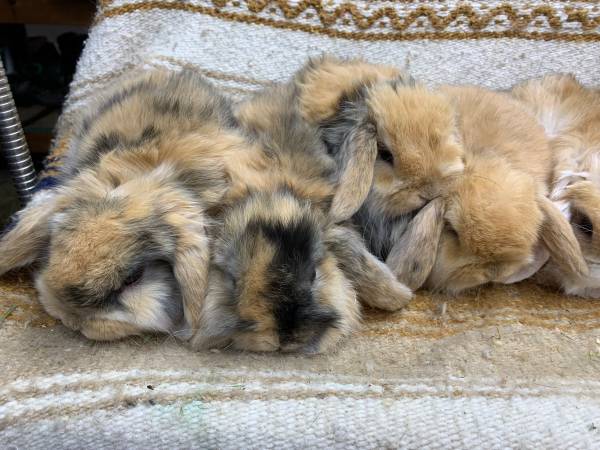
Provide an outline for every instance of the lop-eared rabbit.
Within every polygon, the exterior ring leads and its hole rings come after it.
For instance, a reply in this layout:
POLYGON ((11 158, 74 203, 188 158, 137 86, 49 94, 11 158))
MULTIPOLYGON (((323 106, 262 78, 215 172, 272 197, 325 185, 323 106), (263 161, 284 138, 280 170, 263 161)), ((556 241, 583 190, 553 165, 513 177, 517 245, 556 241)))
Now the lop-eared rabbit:
POLYGON ((155 70, 125 76, 100 94, 82 111, 65 158, 59 188, 39 192, 27 207, 19 213, 17 224, 0 240, 0 273, 35 263, 35 282, 41 303, 49 314, 91 339, 108 340, 149 331, 172 333, 183 339, 188 338, 200 320, 202 301, 206 293, 210 252, 207 230, 212 225, 207 212, 218 207, 229 185, 229 177, 223 161, 227 154, 244 154, 247 143, 236 129, 230 103, 199 75, 189 71, 177 73, 155 70))
POLYGON ((368 190, 370 180, 365 181, 354 160, 341 165, 327 155, 317 128, 303 120, 297 109, 297 93, 292 83, 268 88, 240 104, 236 109, 235 117, 259 152, 254 162, 241 167, 227 195, 222 228, 216 234, 208 293, 205 304, 204 321, 193 341, 197 347, 224 347, 260 351, 298 351, 306 353, 321 353, 332 349, 359 326, 360 301, 372 306, 393 311, 405 305, 412 296, 411 291, 399 282, 385 265, 368 252, 360 237, 346 222, 360 206, 368 190))

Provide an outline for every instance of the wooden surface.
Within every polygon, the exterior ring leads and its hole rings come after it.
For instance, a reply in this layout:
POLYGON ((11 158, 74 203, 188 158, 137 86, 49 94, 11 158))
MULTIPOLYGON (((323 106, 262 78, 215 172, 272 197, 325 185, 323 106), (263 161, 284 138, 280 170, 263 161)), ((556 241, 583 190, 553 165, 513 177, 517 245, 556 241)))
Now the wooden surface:
POLYGON ((95 2, 92 0, 0 0, 0 23, 17 23, 38 24, 61 25, 73 25, 88 26, 91 24, 95 10, 95 2))

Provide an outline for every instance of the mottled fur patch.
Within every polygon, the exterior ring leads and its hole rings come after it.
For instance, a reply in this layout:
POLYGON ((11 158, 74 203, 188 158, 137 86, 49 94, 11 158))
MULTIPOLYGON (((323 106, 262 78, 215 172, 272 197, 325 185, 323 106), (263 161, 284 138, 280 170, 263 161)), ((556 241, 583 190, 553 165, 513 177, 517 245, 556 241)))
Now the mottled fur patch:
POLYGON ((210 252, 208 233, 212 223, 205 212, 220 205, 230 184, 230 158, 250 147, 236 129, 230 103, 197 74, 190 72, 151 71, 127 76, 93 100, 82 114, 75 138, 66 156, 61 185, 47 202, 33 202, 22 212, 22 221, 0 241, 0 271, 39 260, 36 282, 41 302, 49 313, 92 339, 113 339, 146 331, 170 332, 185 339, 200 321, 202 303, 207 287, 210 252))

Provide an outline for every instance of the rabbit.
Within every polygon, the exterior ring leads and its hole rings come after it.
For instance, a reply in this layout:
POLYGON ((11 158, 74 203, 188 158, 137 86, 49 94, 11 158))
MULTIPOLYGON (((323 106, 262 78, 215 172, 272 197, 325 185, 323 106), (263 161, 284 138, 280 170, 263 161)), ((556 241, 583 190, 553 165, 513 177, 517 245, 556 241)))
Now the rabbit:
POLYGON ((229 347, 239 350, 297 352, 313 354, 331 351, 360 325, 360 301, 372 306, 392 311, 401 308, 412 298, 412 292, 398 281, 387 267, 368 252, 358 233, 347 224, 347 220, 360 206, 362 200, 348 194, 346 189, 352 189, 352 178, 360 173, 348 174, 348 166, 339 166, 326 152, 317 128, 302 120, 297 109, 297 91, 292 83, 266 88, 237 106, 235 116, 250 141, 262 149, 262 159, 269 163, 246 164, 233 180, 225 201, 226 207, 222 217, 223 226, 214 237, 213 255, 202 323, 192 341, 194 348, 229 347))
POLYGON ((555 159, 552 189, 549 197, 563 212, 572 225, 589 268, 589 277, 577 277, 562 271, 551 261, 541 270, 536 278, 539 282, 562 288, 566 293, 583 297, 600 298, 600 238, 595 232, 600 224, 600 92, 582 86, 574 76, 566 74, 554 74, 519 84, 512 89, 512 95, 532 111, 547 134, 555 159))
POLYGON ((218 207, 230 184, 225 155, 236 154, 236 161, 248 151, 247 141, 237 129, 231 104, 200 76, 187 70, 177 73, 155 70, 129 75, 115 82, 111 88, 101 93, 82 112, 65 158, 59 186, 52 190, 40 191, 19 215, 17 224, 0 239, 0 273, 36 263, 34 278, 41 303, 49 314, 92 340, 110 340, 147 332, 171 333, 183 339, 188 339, 200 320, 202 301, 206 292, 210 258, 208 230, 214 225, 209 212, 218 207))
POLYGON ((450 99, 457 114, 462 143, 466 151, 465 171, 445 197, 444 225, 432 270, 423 287, 455 293, 490 282, 513 283, 532 276, 550 259, 562 272, 578 276, 586 276, 588 268, 577 240, 569 224, 556 207, 547 197, 553 166, 552 152, 543 130, 532 115, 518 102, 505 93, 492 92, 481 88, 462 86, 441 86, 440 91, 450 99))
MULTIPOLYGON (((404 75, 394 78, 374 65, 369 72, 363 62, 344 61, 324 57, 308 64, 296 77, 302 97, 301 108, 307 120, 320 125, 330 153, 349 152, 343 148, 348 135, 369 128, 378 148, 372 187, 363 206, 353 218, 359 224, 372 251, 386 261, 398 278, 413 290, 422 287, 454 293, 489 282, 512 283, 532 275, 551 256, 567 273, 584 274, 587 269, 577 242, 567 223, 546 197, 552 164, 552 156, 544 134, 533 117, 509 96, 476 88, 442 86, 433 91, 418 85, 404 75), (357 65, 362 69, 352 72, 353 65, 357 65), (323 93, 338 92, 337 97, 323 93)), ((373 146, 353 150, 373 152, 373 146)))
MULTIPOLYGON (((408 254, 404 241, 398 242, 398 236, 419 233, 417 225, 426 216, 440 216, 444 203, 436 199, 411 226, 415 213, 448 190, 454 181, 464 171, 464 152, 456 125, 456 116, 448 99, 443 95, 415 82, 409 75, 389 66, 370 64, 359 59, 342 60, 328 55, 310 61, 296 74, 295 81, 299 89, 301 114, 308 122, 319 126, 330 154, 339 159, 357 160, 356 154, 376 160, 374 164, 362 164, 359 170, 367 173, 371 183, 366 200, 354 217, 354 222, 359 225, 370 250, 380 258, 385 260, 405 284, 414 289, 422 285, 430 270, 436 247, 428 244, 420 253, 408 254), (361 134, 365 136, 360 142, 352 137, 361 134)), ((429 231, 441 233, 441 225, 429 231)))

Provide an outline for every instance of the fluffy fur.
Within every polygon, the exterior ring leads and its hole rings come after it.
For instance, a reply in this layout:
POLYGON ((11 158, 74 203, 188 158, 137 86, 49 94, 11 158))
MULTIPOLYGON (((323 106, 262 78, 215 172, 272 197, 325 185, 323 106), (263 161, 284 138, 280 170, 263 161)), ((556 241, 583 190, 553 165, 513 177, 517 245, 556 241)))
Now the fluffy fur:
POLYGON ((99 97, 84 111, 65 161, 61 187, 39 195, 21 212, 18 224, 0 240, 0 273, 38 261, 35 279, 41 302, 48 312, 68 326, 93 339, 112 339, 148 331, 171 332, 185 339, 200 320, 202 300, 206 294, 210 251, 207 230, 210 224, 206 212, 218 206, 228 187, 229 173, 224 161, 229 153, 244 155, 246 143, 236 131, 230 104, 199 76, 189 72, 175 74, 157 71, 126 77, 99 97))
POLYGON ((308 64, 296 77, 302 97, 301 109, 306 119, 320 125, 330 153, 334 155, 377 151, 372 185, 365 203, 354 218, 361 227, 372 251, 386 261, 400 280, 412 288, 424 285, 433 289, 455 292, 489 282, 513 282, 533 274, 550 255, 564 271, 579 276, 587 270, 576 240, 568 225, 545 198, 552 171, 552 155, 543 131, 532 116, 517 102, 506 95, 468 87, 443 87, 436 90, 427 89, 396 70, 367 64, 359 60, 341 61, 327 56, 308 64), (368 135, 371 143, 360 142, 352 143, 350 138, 357 129, 368 135), (423 210, 418 210, 434 199, 439 199, 423 210))
POLYGON ((441 91, 451 100, 459 119, 458 125, 466 155, 465 172, 446 196, 445 226, 441 236, 435 263, 425 286, 455 292, 489 282, 515 282, 532 275, 549 256, 568 273, 585 274, 587 268, 576 240, 568 224, 546 197, 552 166, 552 154, 544 133, 535 120, 518 102, 506 95, 472 87, 442 87, 441 91))
MULTIPOLYGON (((404 248, 393 248, 399 237, 404 233, 413 214, 428 202, 444 193, 464 168, 463 149, 458 137, 455 113, 451 104, 445 96, 417 84, 407 75, 392 67, 369 64, 361 60, 341 60, 326 56, 309 62, 296 76, 296 82, 299 87, 301 112, 307 120, 320 126, 330 154, 339 159, 356 159, 356 155, 370 155, 375 161, 373 165, 362 164, 360 170, 373 176, 367 199, 353 219, 360 225, 371 251, 385 260, 392 251, 394 255, 388 262, 400 279, 411 287, 419 287, 426 277, 428 264, 412 266, 423 269, 418 273, 405 274, 403 267, 412 257, 432 260, 435 255, 435 248, 431 246, 424 247, 431 255, 412 255, 404 248)), ((418 234, 419 230, 411 230, 409 234, 418 234)))
POLYGON ((412 296, 409 289, 397 282, 388 268, 369 253, 358 235, 350 229, 334 224, 353 215, 362 200, 347 194, 347 183, 353 181, 346 165, 338 166, 333 158, 327 155, 317 129, 302 119, 296 107, 297 94, 292 84, 270 88, 239 105, 235 116, 260 152, 256 159, 266 162, 258 175, 251 167, 233 178, 233 185, 227 197, 227 208, 223 214, 223 226, 215 237, 209 293, 206 299, 205 321, 192 341, 197 347, 224 346, 257 351, 299 351, 315 354, 329 350, 358 326, 360 314, 359 300, 376 307, 393 310, 403 307, 412 296))
POLYGON ((600 92, 585 88, 572 75, 550 75, 540 79, 532 80, 517 86, 512 91, 513 95, 524 103, 535 115, 549 138, 555 160, 552 189, 550 197, 561 210, 572 225, 589 267, 589 276, 580 276, 564 271, 552 261, 547 264, 536 278, 541 282, 562 287, 567 293, 587 297, 600 298, 600 236, 595 232, 600 226, 600 92))

